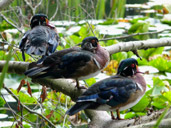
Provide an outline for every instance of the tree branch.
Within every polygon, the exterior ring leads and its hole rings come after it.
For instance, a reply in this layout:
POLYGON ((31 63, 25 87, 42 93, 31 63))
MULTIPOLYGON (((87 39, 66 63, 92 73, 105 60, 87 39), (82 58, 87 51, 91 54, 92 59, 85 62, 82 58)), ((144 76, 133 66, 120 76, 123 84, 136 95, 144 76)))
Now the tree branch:
MULTIPOLYGON (((55 17, 58 11, 58 6, 59 2, 60 1, 56 0, 56 5, 57 3, 56 9, 53 15, 50 19, 51 22, 55 17)), ((59 4, 59 6, 60 6, 60 5, 59 4)))
POLYGON ((125 51, 125 52, 134 50, 139 49, 157 48, 158 47, 171 46, 171 38, 162 38, 160 39, 151 39, 144 41, 135 41, 125 42, 121 42, 117 44, 106 47, 105 47, 110 54, 115 54, 113 53, 121 52, 125 51))
MULTIPOLYGON (((18 102, 20 102, 21 107, 22 107, 28 111, 29 112, 35 114, 39 116, 49 123, 49 124, 55 128, 56 126, 43 115, 37 112, 33 111, 19 101, 18 97, 9 89, 6 87, 3 88, 8 92, 8 93, 12 95, 14 99, 18 102)), ((21 115, 21 117, 22 117, 22 116, 21 115)))
POLYGON ((16 25, 7 19, 6 16, 5 16, 1 13, 0 12, 0 17, 1 15, 3 19, 8 23, 18 30, 19 32, 23 33, 22 29, 21 29, 16 25))
POLYGON ((5 8, 9 6, 14 0, 1 0, 0 3, 0 11, 1 11, 5 8))
MULTIPOLYGON (((143 49, 160 47, 167 46, 171 46, 171 38, 168 38, 164 39, 158 39, 142 41, 123 42, 121 43, 106 47, 110 54, 118 53, 116 52, 131 51, 137 49, 143 49)), ((107 112, 96 111, 90 110, 86 110, 87 117, 88 116, 91 120, 91 121, 89 125, 91 127, 100 127, 98 126, 106 127, 110 127, 114 126, 123 127, 136 124, 134 119, 128 120, 115 121, 111 120, 111 119, 107 112)), ((75 84, 68 80, 64 79, 55 79, 57 80, 51 79, 33 79, 32 81, 36 83, 38 83, 42 85, 45 85, 63 93, 69 96, 74 100, 85 90, 78 90, 75 88, 75 84)), ((10 61, 9 66, 8 72, 10 73, 23 74, 26 70, 27 69, 29 64, 28 62, 10 61)), ((141 120, 143 122, 149 122, 149 120, 153 120, 156 119, 156 114, 157 116, 157 117, 161 114, 160 110, 159 112, 152 114, 149 116, 142 117, 141 120)), ((1 72, 6 61, 0 61, 0 70, 1 72)))
POLYGON ((140 35, 149 35, 161 33, 165 31, 171 31, 171 29, 163 29, 163 30, 152 32, 138 33, 136 33, 128 35, 116 37, 108 38, 98 40, 101 41, 105 41, 110 40, 123 39, 135 36, 140 35))

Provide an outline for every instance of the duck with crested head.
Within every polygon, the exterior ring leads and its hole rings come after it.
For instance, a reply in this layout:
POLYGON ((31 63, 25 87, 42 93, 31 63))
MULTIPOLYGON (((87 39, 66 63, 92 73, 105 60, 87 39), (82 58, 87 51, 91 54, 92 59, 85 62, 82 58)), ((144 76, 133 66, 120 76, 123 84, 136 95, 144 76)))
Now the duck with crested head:
POLYGON ((95 76, 101 72, 107 65, 109 61, 109 55, 108 51, 101 47, 97 38, 95 37, 87 37, 82 41, 81 46, 82 47, 74 47, 58 51, 47 57, 42 63, 43 64, 38 64, 31 68, 26 71, 25 74, 26 75, 30 77, 36 78, 40 78, 49 77, 54 79, 63 78, 68 78, 75 79, 77 83, 76 85, 78 89, 80 88, 78 80, 82 80, 90 78, 95 76))
POLYGON ((69 109, 66 113, 66 114, 71 115, 73 115, 82 110, 86 109, 90 109, 107 111, 111 111, 111 112, 112 119, 116 119, 115 118, 112 111, 116 109, 117 115, 117 119, 121 119, 120 116, 120 111, 131 108, 132 107, 137 104, 142 97, 145 93, 146 89, 146 83, 144 78, 141 74, 143 73, 138 70, 138 61, 132 58, 129 58, 124 60, 119 64, 118 70, 116 75, 110 77, 100 81, 94 84, 89 88, 80 96, 78 98, 75 105, 69 109))
POLYGON ((31 21, 30 26, 31 30, 28 30, 24 35, 19 44, 19 48, 21 49, 22 53, 23 60, 25 61, 25 56, 24 52, 25 52, 30 55, 38 55, 43 57, 39 60, 38 59, 38 63, 40 63, 48 56, 55 52, 56 49, 59 43, 59 36, 57 31, 55 27, 49 23, 48 17, 44 14, 35 14, 31 19, 31 21))

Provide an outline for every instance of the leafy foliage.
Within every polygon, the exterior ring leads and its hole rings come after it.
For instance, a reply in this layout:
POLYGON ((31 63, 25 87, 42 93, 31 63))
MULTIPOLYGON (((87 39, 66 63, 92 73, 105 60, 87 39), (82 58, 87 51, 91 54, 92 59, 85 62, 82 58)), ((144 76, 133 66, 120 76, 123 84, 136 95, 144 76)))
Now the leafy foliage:
POLYGON ((171 62, 170 61, 165 59, 162 57, 158 57, 155 59, 150 61, 150 65, 155 67, 156 68, 161 72, 171 72, 171 62))
MULTIPOLYGON (((138 22, 134 23, 131 27, 132 28, 129 28, 128 32, 129 34, 136 33, 141 33, 148 32, 149 24, 150 23, 142 22, 138 22)), ((149 35, 138 35, 133 37, 136 39, 141 40, 145 40, 149 38, 149 35)))

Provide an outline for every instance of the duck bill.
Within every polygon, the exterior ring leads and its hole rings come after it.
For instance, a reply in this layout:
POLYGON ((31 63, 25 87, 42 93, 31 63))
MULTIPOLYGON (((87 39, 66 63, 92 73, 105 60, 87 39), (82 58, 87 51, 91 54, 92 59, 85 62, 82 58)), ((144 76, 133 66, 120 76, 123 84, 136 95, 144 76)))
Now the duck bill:
POLYGON ((136 74, 137 73, 146 74, 143 72, 139 71, 138 65, 136 68, 137 68, 136 74))
POLYGON ((50 27, 51 28, 55 28, 55 26, 51 24, 50 24, 48 19, 46 19, 46 26, 50 27))

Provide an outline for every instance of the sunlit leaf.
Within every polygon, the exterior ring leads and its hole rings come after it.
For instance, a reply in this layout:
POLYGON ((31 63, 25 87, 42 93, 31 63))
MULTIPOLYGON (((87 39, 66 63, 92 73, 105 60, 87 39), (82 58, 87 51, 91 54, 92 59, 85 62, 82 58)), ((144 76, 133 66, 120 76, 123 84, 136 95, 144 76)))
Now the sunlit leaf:
POLYGON ((158 48, 152 48, 145 50, 139 50, 139 52, 138 52, 141 57, 147 59, 148 61, 149 57, 159 54, 163 54, 162 53, 164 49, 164 47, 160 47, 158 48))
POLYGON ((138 22, 140 20, 145 20, 149 17, 138 17, 140 18, 136 18, 129 21, 130 23, 134 24, 138 22))
POLYGON ((152 102, 151 105, 152 105, 159 109, 165 108, 167 104, 166 103, 166 99, 162 98, 164 97, 160 95, 161 96, 156 96, 154 97, 152 102))
POLYGON ((171 72, 171 62, 167 60, 162 57, 159 57, 153 60, 151 60, 149 64, 154 67, 156 68, 161 72, 171 72))
MULTIPOLYGON (((149 23, 142 22, 138 22, 134 24, 129 28, 128 32, 129 34, 136 33, 141 33, 148 32, 149 24, 149 23)), ((135 39, 144 40, 148 39, 149 37, 149 35, 137 35, 139 36, 134 36, 135 39)))
POLYGON ((113 19, 108 19, 102 23, 99 23, 99 25, 106 25, 117 24, 118 23, 117 20, 113 19))
POLYGON ((3 107, 5 104, 5 102, 3 98, 1 96, 0 99, 0 107, 3 107))
POLYGON ((85 80, 86 84, 88 84, 89 87, 95 83, 96 83, 96 79, 94 78, 90 78, 85 80))
POLYGON ((141 61, 139 57, 137 60, 138 62, 139 67, 141 65, 149 65, 149 62, 145 59, 143 57, 141 61))
POLYGON ((167 91, 168 90, 165 86, 164 82, 160 79, 157 77, 153 77, 153 83, 152 96, 161 95, 161 91, 167 91))
MULTIPOLYGON (((12 56, 12 47, 11 45, 9 52, 7 56, 5 65, 3 67, 2 72, 0 78, 0 91, 3 86, 3 84, 5 77, 6 72, 7 74, 8 69, 8 65, 10 60, 12 56)), ((12 45, 16 42, 12 41, 12 45)))
POLYGON ((118 53, 112 54, 112 57, 110 57, 114 60, 117 60, 120 64, 120 61, 127 58, 127 53, 125 52, 120 52, 118 53))
POLYGON ((129 112, 125 114, 127 115, 124 116, 124 119, 129 119, 135 117, 137 115, 133 112, 129 112))
POLYGON ((140 112, 145 110, 148 105, 149 105, 150 101, 149 97, 146 95, 144 95, 142 99, 133 107, 131 109, 136 112, 140 112))
POLYGON ((20 101, 21 102, 25 104, 34 104, 38 102, 34 99, 37 99, 35 97, 31 97, 27 94, 20 91, 21 92, 17 93, 17 90, 15 90, 11 89, 12 92, 16 95, 17 95, 20 101))
POLYGON ((106 74, 111 75, 114 73, 116 73, 116 69, 118 68, 118 63, 119 65, 118 61, 115 60, 111 60, 109 64, 108 65, 104 70, 106 73, 106 74))
POLYGON ((167 100, 168 101, 171 103, 171 91, 166 91, 168 92, 164 92, 162 93, 163 97, 165 97, 167 100))

